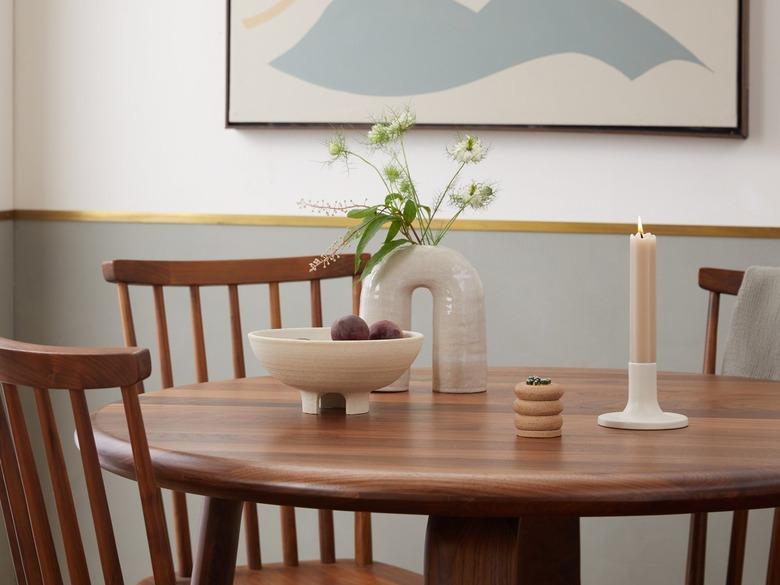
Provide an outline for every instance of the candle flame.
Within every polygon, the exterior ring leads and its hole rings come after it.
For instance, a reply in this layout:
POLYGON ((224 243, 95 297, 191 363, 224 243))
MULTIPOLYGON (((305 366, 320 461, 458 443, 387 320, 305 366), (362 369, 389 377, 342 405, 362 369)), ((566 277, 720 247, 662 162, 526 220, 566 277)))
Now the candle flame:
POLYGON ((638 234, 641 236, 645 235, 644 234, 643 226, 641 218, 641 216, 638 216, 638 220, 637 224, 638 234))

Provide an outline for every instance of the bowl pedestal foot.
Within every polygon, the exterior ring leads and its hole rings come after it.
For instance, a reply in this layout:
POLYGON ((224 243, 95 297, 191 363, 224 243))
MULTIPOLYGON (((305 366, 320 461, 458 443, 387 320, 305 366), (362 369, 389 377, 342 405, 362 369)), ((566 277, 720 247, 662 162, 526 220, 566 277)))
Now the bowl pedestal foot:
POLYGON ((344 395, 336 393, 320 393, 308 391, 300 391, 303 413, 318 415, 321 409, 345 409, 346 415, 354 415, 369 413, 369 392, 354 392, 344 395))

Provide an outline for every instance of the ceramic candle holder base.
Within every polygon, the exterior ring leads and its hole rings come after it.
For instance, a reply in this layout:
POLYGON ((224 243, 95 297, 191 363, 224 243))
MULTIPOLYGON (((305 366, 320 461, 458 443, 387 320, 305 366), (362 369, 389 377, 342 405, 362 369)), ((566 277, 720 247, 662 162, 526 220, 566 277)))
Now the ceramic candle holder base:
POLYGON ((688 426, 688 419, 685 415, 663 412, 658 404, 657 387, 657 371, 655 363, 628 363, 629 382, 628 397, 628 403, 623 411, 603 414, 598 417, 598 425, 605 427, 638 430, 661 430, 678 429, 688 426))

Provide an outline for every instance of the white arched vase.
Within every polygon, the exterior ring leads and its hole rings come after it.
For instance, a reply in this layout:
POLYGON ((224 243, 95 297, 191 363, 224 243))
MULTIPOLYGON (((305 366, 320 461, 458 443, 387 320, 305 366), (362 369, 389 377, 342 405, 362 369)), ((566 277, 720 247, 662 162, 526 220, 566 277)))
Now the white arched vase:
MULTIPOLYGON (((369 323, 384 319, 391 320, 407 331, 411 326, 412 293, 419 287, 431 291, 433 302, 433 337, 432 341, 433 363, 433 391, 449 393, 474 393, 486 391, 487 381, 487 365, 484 297, 482 282, 476 270, 463 255, 451 249, 438 246, 409 245, 398 249, 387 256, 364 278, 360 315, 369 323)), ((377 391, 392 392, 407 391, 409 386, 409 371, 392 384, 377 391)))

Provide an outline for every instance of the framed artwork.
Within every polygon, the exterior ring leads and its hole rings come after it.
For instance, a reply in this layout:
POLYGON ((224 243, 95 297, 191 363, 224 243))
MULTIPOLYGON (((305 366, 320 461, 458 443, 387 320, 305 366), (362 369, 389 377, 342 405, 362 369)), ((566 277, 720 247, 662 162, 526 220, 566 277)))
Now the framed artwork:
POLYGON ((554 130, 661 133, 747 137, 748 0, 227 0, 227 93, 226 122, 228 126, 360 124, 385 109, 412 106, 420 124, 554 130))

